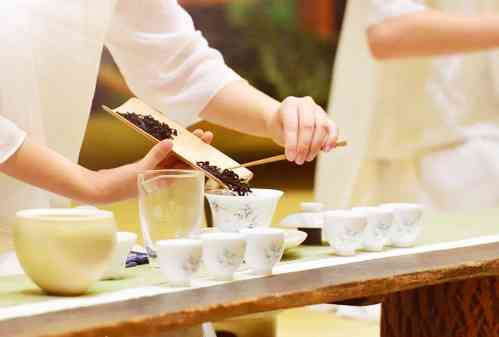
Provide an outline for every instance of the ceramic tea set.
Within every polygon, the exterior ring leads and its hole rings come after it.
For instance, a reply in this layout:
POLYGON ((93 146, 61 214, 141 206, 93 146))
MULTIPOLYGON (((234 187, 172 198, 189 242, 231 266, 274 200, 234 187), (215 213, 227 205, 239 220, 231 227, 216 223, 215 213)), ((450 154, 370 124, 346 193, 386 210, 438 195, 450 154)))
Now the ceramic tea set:
POLYGON ((235 195, 221 190, 208 192, 206 194, 212 212, 214 228, 195 233, 188 239, 177 239, 156 242, 156 251, 160 267, 170 284, 180 286, 188 286, 191 279, 202 263, 210 276, 217 281, 231 281, 235 272, 239 270, 244 261, 246 265, 254 274, 263 276, 272 274, 272 269, 280 260, 283 254, 285 246, 285 231, 281 229, 269 228, 279 200, 284 192, 267 189, 253 189, 251 194, 246 196, 235 195))
POLYGON ((281 222, 281 226, 298 228, 313 234, 308 237, 315 237, 317 242, 308 242, 312 244, 320 244, 322 240, 327 242, 334 248, 337 255, 346 256, 354 255, 358 250, 371 251, 382 251, 386 246, 402 248, 414 246, 422 231, 422 225, 423 207, 418 204, 399 203, 385 204, 375 207, 358 207, 347 210, 322 211, 323 207, 320 203, 302 203, 303 212, 298 214, 290 215, 281 222))
MULTIPOLYGON (((27 275, 41 288, 50 293, 61 295, 79 295, 85 293, 97 280, 118 278, 123 275, 128 255, 136 243, 137 235, 132 233, 117 232, 113 213, 93 208, 75 208, 71 209, 44 209, 20 211, 17 215, 18 222, 14 229, 14 241, 17 255, 27 275)), ((285 248, 285 230, 270 228, 275 210, 283 192, 269 189, 254 189, 251 195, 241 196, 215 191, 205 193, 212 211, 214 228, 194 233, 188 238, 159 241, 155 244, 159 267, 168 283, 173 286, 189 286, 192 278, 202 264, 211 278, 218 281, 230 281, 244 263, 251 272, 258 275, 269 275, 282 256, 285 248)), ((305 212, 289 216, 280 225, 308 229, 321 228, 323 238, 334 248, 337 255, 350 256, 359 250, 376 251, 382 250, 385 246, 406 247, 414 245, 422 230, 421 218, 423 214, 423 207, 415 204, 387 204, 376 207, 365 207, 346 210, 322 211, 322 205, 315 203, 305 203, 301 205, 305 212)))
MULTIPOLYGON (((45 209, 25 210, 17 213, 18 220, 14 230, 14 242, 17 255, 26 274, 41 288, 49 293, 60 295, 82 295, 98 280, 119 278, 123 276, 128 255, 137 241, 137 234, 117 231, 113 213, 90 207, 69 209, 45 209)), ((244 261, 252 272, 259 275, 270 275, 276 263, 280 261, 285 247, 285 231, 270 227, 277 204, 283 193, 273 190, 255 189, 251 196, 235 196, 216 193, 207 193, 214 218, 215 228, 192 234, 191 238, 160 241, 156 242, 157 255, 160 268, 170 285, 183 286, 188 285, 192 276, 203 262, 208 273, 216 280, 223 281, 230 280, 244 261)))
POLYGON ((202 262, 208 274, 216 281, 233 281, 234 274, 241 266, 244 261, 252 272, 260 277, 272 274, 272 269, 280 260, 284 251, 284 231, 270 228, 254 228, 244 230, 239 233, 216 232, 201 234, 198 239, 179 239, 160 241, 155 244, 160 268, 169 284, 173 286, 189 286, 192 277, 199 269, 202 262))

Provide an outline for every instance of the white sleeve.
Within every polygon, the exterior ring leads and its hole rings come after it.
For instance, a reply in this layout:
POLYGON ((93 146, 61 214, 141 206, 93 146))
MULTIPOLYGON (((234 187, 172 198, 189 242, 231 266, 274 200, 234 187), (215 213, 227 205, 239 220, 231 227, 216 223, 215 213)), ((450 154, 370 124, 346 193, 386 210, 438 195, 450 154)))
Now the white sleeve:
POLYGON ((207 42, 199 31, 196 31, 190 15, 174 0, 150 0, 146 1, 130 0, 119 0, 117 5, 108 35, 106 44, 134 94, 178 122, 187 125, 197 121, 198 115, 213 97, 227 84, 241 78, 225 64, 222 55, 217 51, 209 47, 207 42))
POLYGON ((0 116, 0 164, 8 160, 19 148, 23 144, 26 134, 23 130, 19 129, 15 124, 1 115, 0 116))
POLYGON ((428 10, 424 0, 371 0, 371 9, 369 19, 369 24, 376 24, 381 22, 390 17, 399 16, 405 14, 421 11, 428 10))

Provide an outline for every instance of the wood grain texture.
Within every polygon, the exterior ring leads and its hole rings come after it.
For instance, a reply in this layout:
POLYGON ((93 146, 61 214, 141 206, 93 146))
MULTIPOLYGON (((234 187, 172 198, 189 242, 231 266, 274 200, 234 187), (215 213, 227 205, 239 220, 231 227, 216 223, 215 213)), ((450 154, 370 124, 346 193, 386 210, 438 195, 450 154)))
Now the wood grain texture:
POLYGON ((336 302, 359 298, 372 297, 438 284, 483 277, 499 275, 499 242, 471 247, 389 258, 358 263, 329 267, 223 284, 217 286, 149 297, 102 305, 3 321, 0 322, 0 336, 23 337, 135 337, 153 335, 183 326, 191 326, 207 321, 215 321, 243 315, 314 304, 336 302))
POLYGON ((392 294, 387 296, 383 304, 382 332, 381 337, 499 337, 499 277, 487 277, 424 287, 416 289, 392 294))
MULTIPOLYGON (((159 141, 150 135, 119 115, 119 113, 126 113, 133 112, 142 115, 148 115, 162 122, 167 124, 178 131, 178 136, 175 137, 173 141, 174 146, 173 151, 177 157, 193 168, 203 171, 209 177, 223 186, 225 185, 218 179, 209 173, 201 169, 196 163, 200 161, 210 161, 211 165, 215 165, 223 169, 239 166, 239 163, 212 146, 203 142, 189 131, 177 123, 169 119, 163 114, 155 110, 136 98, 131 98, 122 105, 114 109, 103 107, 109 113, 143 136, 147 138, 152 142, 156 143, 159 141)), ((248 181, 252 179, 253 175, 251 171, 245 168, 233 170, 244 180, 248 181)))

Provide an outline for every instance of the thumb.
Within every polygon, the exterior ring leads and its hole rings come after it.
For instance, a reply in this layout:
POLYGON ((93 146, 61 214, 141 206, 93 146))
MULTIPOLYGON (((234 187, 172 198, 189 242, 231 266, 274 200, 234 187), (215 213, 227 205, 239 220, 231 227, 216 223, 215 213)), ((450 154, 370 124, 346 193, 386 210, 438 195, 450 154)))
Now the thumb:
POLYGON ((143 167, 145 170, 152 169, 156 168, 170 153, 173 147, 173 143, 169 140, 165 140, 154 146, 142 160, 143 167))

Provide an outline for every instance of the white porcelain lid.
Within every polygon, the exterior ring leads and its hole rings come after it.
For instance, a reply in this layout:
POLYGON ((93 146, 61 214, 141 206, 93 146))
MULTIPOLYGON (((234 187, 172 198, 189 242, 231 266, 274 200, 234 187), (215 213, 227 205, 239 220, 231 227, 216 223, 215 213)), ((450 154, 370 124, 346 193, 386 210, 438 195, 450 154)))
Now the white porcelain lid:
POLYGON ((302 202, 300 205, 302 210, 305 212, 310 212, 314 213, 316 212, 320 212, 323 210, 324 206, 322 203, 314 202, 302 202))

